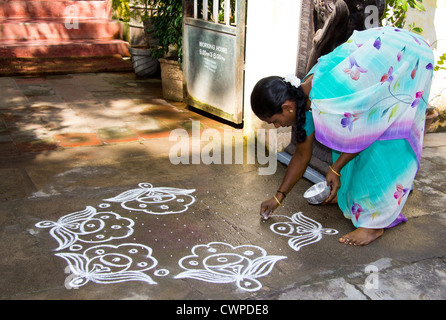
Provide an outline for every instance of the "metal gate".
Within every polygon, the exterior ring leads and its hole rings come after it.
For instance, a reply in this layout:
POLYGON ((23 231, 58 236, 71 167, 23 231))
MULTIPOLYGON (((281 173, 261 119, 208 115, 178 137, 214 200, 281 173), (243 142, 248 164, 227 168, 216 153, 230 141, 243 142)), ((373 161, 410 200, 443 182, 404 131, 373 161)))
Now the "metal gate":
POLYGON ((246 0, 183 0, 184 13, 183 18, 184 31, 183 38, 183 70, 187 104, 239 125, 243 122, 243 95, 246 19, 246 0))

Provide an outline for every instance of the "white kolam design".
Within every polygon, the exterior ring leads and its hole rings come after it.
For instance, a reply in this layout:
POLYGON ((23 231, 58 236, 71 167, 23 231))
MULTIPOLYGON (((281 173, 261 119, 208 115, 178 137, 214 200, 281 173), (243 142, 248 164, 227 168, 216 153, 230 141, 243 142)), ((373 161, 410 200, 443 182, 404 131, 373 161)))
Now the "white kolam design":
MULTIPOLYGON (((59 251, 73 246, 76 242, 91 243, 101 243, 117 239, 125 238, 133 233, 134 221, 111 211, 103 211, 97 212, 96 208, 87 205, 85 210, 69 214, 62 217, 56 221, 42 221, 34 225, 39 228, 50 228, 50 235, 57 240, 59 247, 55 250, 59 251)), ((74 246, 73 249, 78 247, 82 246, 74 246)))
POLYGON ((291 217, 280 215, 274 215, 273 217, 286 220, 282 222, 277 222, 271 225, 270 228, 274 233, 284 236, 289 237, 288 243, 290 247, 296 251, 298 251, 303 247, 317 242, 321 240, 323 235, 334 235, 338 233, 337 230, 330 228, 323 228, 319 222, 307 217, 300 212, 298 212, 291 217))
MULTIPOLYGON (((233 284, 240 290, 247 292, 255 292, 262 288, 261 278, 269 275, 277 262, 288 257, 281 255, 270 255, 261 247, 252 244, 235 246, 228 243, 217 241, 185 248, 188 252, 177 262, 181 270, 173 275, 168 268, 158 268, 158 261, 152 255, 152 247, 139 243, 132 243, 127 239, 134 233, 135 221, 111 210, 111 204, 116 203, 115 207, 126 209, 127 213, 134 211, 158 215, 164 215, 185 212, 195 201, 195 197, 191 195, 196 190, 164 187, 154 187, 149 183, 140 183, 137 188, 126 191, 112 198, 105 199, 97 208, 88 205, 85 210, 68 214, 55 221, 46 220, 35 224, 37 228, 49 229, 49 233, 58 243, 55 255, 66 260, 71 275, 67 278, 69 288, 79 288, 88 283, 108 284, 130 281, 139 281, 152 285, 157 284, 150 275, 160 278, 169 276, 175 279, 192 279, 217 284, 233 284)), ((325 235, 333 235, 338 233, 336 229, 325 228, 318 222, 305 216, 300 212, 291 216, 273 215, 278 221, 269 227, 275 233, 289 238, 288 243, 291 248, 298 251, 303 247, 317 242, 325 235)), ((157 220, 163 217, 152 217, 157 220)), ((168 248, 167 244, 163 248, 168 248)))
POLYGON ((196 191, 193 189, 185 189, 165 187, 154 187, 149 183, 140 183, 138 188, 126 191, 113 198, 104 199, 104 201, 121 203, 122 208, 132 211, 140 211, 150 214, 161 215, 181 213, 187 210, 189 206, 195 202, 195 198, 190 194, 196 191))
POLYGON ((140 244, 127 243, 119 245, 100 245, 89 248, 82 253, 56 253, 55 255, 65 259, 69 266, 71 272, 75 275, 68 284, 72 288, 77 288, 82 286, 89 282, 105 284, 116 283, 128 281, 142 281, 151 284, 157 284, 145 272, 155 267, 159 263, 152 255, 152 250, 150 247, 140 244))
POLYGON ((263 248, 252 245, 242 245, 235 247, 229 244, 221 242, 210 242, 212 243, 194 246, 191 251, 192 254, 184 257, 179 260, 179 266, 186 270, 175 276, 175 279, 180 279, 189 278, 214 283, 235 283, 237 287, 245 291, 252 292, 261 289, 262 285, 258 279, 267 275, 271 272, 276 262, 286 258, 285 256, 269 255, 263 248))

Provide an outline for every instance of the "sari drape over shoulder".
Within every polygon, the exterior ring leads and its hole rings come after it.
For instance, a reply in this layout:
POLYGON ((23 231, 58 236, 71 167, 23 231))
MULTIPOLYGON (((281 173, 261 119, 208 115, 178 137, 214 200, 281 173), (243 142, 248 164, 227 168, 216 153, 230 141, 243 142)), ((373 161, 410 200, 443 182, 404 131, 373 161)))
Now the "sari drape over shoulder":
POLYGON ((396 221, 406 200, 419 165, 423 145, 425 116, 433 72, 433 53, 427 42, 420 36, 405 30, 388 27, 382 27, 353 33, 349 40, 327 55, 322 56, 310 72, 313 76, 313 84, 310 96, 316 139, 333 150, 334 162, 341 152, 352 153, 361 152, 341 170, 341 188, 338 192, 338 203, 345 216, 351 219, 356 227, 378 228, 387 227, 396 221))

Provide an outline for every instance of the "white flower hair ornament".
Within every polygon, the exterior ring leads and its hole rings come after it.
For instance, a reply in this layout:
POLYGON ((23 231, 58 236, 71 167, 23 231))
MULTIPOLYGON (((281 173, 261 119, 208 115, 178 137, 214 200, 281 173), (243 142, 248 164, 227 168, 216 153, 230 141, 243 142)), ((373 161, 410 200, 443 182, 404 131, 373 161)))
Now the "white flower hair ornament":
POLYGON ((301 85, 301 81, 298 77, 293 74, 289 74, 285 77, 284 77, 283 81, 288 83, 297 88, 301 85))

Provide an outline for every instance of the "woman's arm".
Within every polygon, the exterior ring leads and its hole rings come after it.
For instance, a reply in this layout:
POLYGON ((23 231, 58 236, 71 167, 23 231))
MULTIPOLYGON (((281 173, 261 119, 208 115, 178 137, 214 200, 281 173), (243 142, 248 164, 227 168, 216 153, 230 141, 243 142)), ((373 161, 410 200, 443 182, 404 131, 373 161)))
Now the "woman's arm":
POLYGON ((278 190, 279 190, 287 194, 291 191, 294 186, 302 177, 306 170, 311 159, 314 135, 313 133, 302 143, 296 144, 296 149, 294 154, 291 159, 281 185, 278 190))
MULTIPOLYGON (((286 194, 288 194, 294 186, 301 178, 305 172, 310 161, 311 160, 314 135, 314 134, 309 135, 303 143, 296 144, 296 149, 294 154, 291 159, 287 169, 286 173, 278 190, 286 194)), ((277 201, 274 197, 263 202, 262 201, 260 213, 264 218, 264 219, 268 219, 272 213, 279 205, 278 200, 281 204, 285 197, 282 193, 278 192, 274 195, 277 199, 277 201)))

